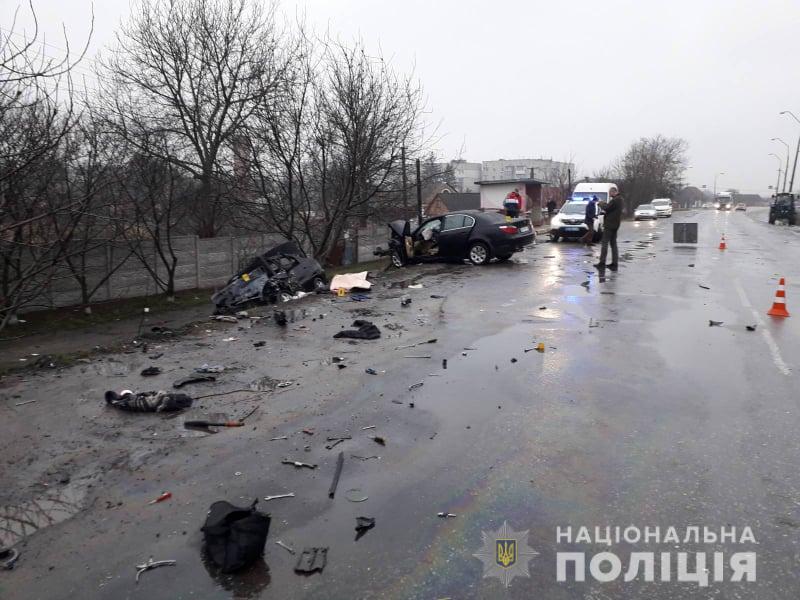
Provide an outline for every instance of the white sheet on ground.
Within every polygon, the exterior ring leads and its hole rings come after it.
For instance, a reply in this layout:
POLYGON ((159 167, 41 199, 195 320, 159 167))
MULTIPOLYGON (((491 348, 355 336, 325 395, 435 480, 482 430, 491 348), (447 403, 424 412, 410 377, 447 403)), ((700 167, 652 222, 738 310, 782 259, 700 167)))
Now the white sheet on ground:
POLYGON ((368 270, 363 272, 340 274, 334 276, 330 283, 330 290, 333 291, 339 289, 349 290, 354 288, 369 289, 371 288, 371 283, 367 279, 368 270))

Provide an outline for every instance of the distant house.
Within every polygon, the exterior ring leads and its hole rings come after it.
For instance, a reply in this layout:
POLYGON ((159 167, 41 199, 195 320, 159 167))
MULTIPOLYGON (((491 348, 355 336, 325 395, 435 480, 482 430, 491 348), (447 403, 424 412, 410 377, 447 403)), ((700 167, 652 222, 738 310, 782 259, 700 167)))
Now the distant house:
POLYGON ((480 193, 476 192, 472 193, 467 193, 451 192, 446 190, 438 193, 433 197, 425 207, 424 214, 429 217, 438 216, 450 212, 465 210, 480 209, 480 193))
POLYGON ((538 225, 542 220, 542 210, 543 186, 549 185, 547 182, 531 178, 524 179, 514 179, 490 181, 480 181, 476 182, 480 187, 480 207, 484 209, 502 209, 504 200, 509 193, 516 189, 523 198, 521 209, 522 213, 529 213, 534 223, 538 225))

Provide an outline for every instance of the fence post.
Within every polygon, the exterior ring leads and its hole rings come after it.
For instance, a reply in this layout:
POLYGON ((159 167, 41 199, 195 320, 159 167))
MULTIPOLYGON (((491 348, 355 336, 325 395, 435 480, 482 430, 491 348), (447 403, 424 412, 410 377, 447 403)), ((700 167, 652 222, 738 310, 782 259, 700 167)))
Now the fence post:
POLYGON ((201 285, 200 260, 200 249, 199 236, 195 234, 194 238, 195 270, 195 277, 196 289, 200 289, 201 285))
POLYGON ((112 284, 111 280, 113 276, 112 273, 112 255, 111 244, 110 240, 105 243, 106 267, 106 300, 110 300, 112 296, 112 284))

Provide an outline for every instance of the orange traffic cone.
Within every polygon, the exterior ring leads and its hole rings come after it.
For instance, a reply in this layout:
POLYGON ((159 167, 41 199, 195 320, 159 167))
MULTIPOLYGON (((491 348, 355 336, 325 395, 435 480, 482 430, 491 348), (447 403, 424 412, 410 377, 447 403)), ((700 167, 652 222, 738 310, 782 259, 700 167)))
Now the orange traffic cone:
POLYGON ((772 308, 768 311, 767 315, 778 317, 789 317, 790 315, 786 309, 785 292, 785 282, 784 278, 781 278, 776 293, 772 308))
POLYGON ((727 248, 724 234, 723 233, 719 246, 719 250, 724 250, 727 248))

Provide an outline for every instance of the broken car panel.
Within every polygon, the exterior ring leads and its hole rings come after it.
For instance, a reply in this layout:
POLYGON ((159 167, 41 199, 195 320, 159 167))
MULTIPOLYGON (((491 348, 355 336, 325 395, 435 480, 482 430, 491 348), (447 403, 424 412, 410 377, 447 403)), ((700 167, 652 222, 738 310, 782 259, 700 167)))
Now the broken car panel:
POLYGON ((302 290, 306 292, 321 290, 326 288, 326 276, 320 264, 312 258, 307 257, 295 242, 285 242, 256 257, 252 258, 243 271, 231 278, 226 286, 211 297, 218 312, 226 312, 252 302, 271 303, 288 300, 302 290))
POLYGON ((525 217, 510 218, 498 212, 491 211, 467 210, 430 218, 426 220, 412 232, 410 222, 401 220, 388 223, 390 233, 389 248, 385 250, 380 248, 375 251, 375 255, 390 255, 394 266, 399 267, 409 263, 443 260, 458 260, 469 259, 473 264, 480 265, 486 264, 493 258, 504 261, 534 242, 535 234, 530 220, 525 217))

